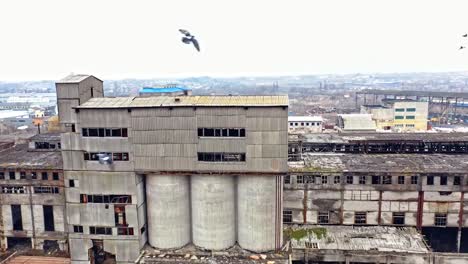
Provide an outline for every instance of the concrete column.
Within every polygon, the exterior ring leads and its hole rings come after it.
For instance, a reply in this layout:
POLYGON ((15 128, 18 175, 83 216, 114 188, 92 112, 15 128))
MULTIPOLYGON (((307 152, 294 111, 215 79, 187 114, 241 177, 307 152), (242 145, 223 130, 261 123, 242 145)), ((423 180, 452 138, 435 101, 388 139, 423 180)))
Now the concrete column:
POLYGON ((235 176, 225 175, 191 175, 191 185, 192 225, 193 243, 197 246, 207 249, 214 250, 220 250, 228 248, 234 245, 236 241, 236 228, 235 197, 235 176))
POLYGON ((148 240, 150 245, 157 248, 167 249, 174 248, 179 248, 184 246, 190 242, 190 199, 189 176, 157 175, 146 175, 146 182, 147 209, 148 229, 148 240))

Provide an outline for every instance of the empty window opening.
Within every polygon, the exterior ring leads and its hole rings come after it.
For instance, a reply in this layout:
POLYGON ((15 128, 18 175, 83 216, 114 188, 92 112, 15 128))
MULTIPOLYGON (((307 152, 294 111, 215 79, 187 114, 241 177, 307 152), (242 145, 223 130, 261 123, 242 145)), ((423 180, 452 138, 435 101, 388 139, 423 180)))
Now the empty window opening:
POLYGON ((48 173, 46 172, 42 172, 41 177, 42 180, 48 180, 48 173))
POLYGON ((353 179, 355 178, 351 175, 348 175, 346 178, 347 185, 348 184, 353 184, 353 179))
POLYGON ((110 227, 102 227, 90 226, 89 228, 89 232, 90 234, 103 235, 112 235, 112 228, 110 227))
POLYGON ((57 172, 53 172, 52 175, 54 177, 52 177, 54 181, 60 180, 59 179, 59 173, 57 172))
POLYGON ((128 137, 128 129, 126 128, 82 128, 82 136, 85 137, 128 137))
POLYGON ((20 179, 26 179, 26 172, 22 171, 20 173, 20 179))
POLYGON ((420 177, 416 176, 411 176, 411 184, 418 184, 418 178, 420 177))
POLYGON ((24 230, 23 229, 23 226, 21 209, 21 205, 11 205, 12 220, 13 230, 20 231, 24 230))
POLYGON ((132 200, 130 195, 91 195, 81 194, 80 197, 80 202, 83 203, 101 203, 120 204, 131 204, 132 200))
POLYGON ((53 186, 35 186, 33 189, 35 194, 59 194, 60 192, 59 187, 53 186))
POLYGON ((372 184, 381 184, 381 177, 379 176, 372 176, 372 184))
POLYGON ((284 176, 284 184, 290 184, 291 182, 291 180, 289 179, 291 179, 289 175, 285 175, 287 176, 284 176))
POLYGON ((15 172, 13 171, 9 171, 9 179, 11 180, 15 180, 15 172))
POLYGON ((299 184, 303 184, 304 182, 303 176, 301 175, 297 175, 296 178, 296 183, 299 184))
POLYGON ((198 128, 198 136, 201 137, 245 137, 246 133, 246 132, 245 128, 198 128))
POLYGON ((79 225, 74 225, 73 228, 73 232, 76 233, 83 233, 83 226, 79 225))
POLYGON ((405 223, 405 213, 397 212, 393 212, 392 217, 392 223, 395 225, 404 225, 405 223))
POLYGON ((54 223, 54 219, 53 206, 47 205, 43 205, 44 224, 44 230, 47 231, 55 231, 54 223))
POLYGON ((440 185, 447 185, 447 176, 440 176, 440 185))
POLYGON ((405 177, 403 176, 398 176, 398 184, 405 184, 405 177))
POLYGON ((341 177, 339 176, 334 176, 334 184, 339 184, 341 180, 341 177))
POLYGON ((220 153, 202 152, 198 152, 198 161, 211 162, 245 162, 246 160, 246 154, 244 153, 220 153))
POLYGON ((392 184, 392 177, 390 176, 383 176, 383 184, 392 184))
POLYGON ((434 176, 427 176, 427 185, 434 185, 434 176))
POLYGON ((459 176, 454 176, 453 186, 454 185, 460 185, 461 183, 461 177, 459 176))

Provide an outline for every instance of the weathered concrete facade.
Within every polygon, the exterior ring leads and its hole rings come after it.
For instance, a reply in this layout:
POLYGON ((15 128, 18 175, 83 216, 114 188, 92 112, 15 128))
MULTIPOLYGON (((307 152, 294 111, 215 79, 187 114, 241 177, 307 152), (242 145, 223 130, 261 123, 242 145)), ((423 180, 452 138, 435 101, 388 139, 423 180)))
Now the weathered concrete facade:
POLYGON ((258 97, 215 96, 100 98, 102 82, 91 76, 79 78, 71 77, 57 83, 58 101, 63 118, 62 151, 66 182, 67 214, 71 259, 77 263, 88 263, 90 248, 102 247, 105 254, 119 263, 133 262, 148 239, 149 244, 158 248, 178 248, 190 243, 202 248, 218 250, 230 247, 237 242, 247 249, 255 251, 267 251, 279 248, 282 242, 282 177, 287 171, 287 97, 282 96, 258 97), (109 163, 101 162, 98 153, 106 154, 113 160, 109 163), (93 99, 87 96, 91 87, 99 88, 93 99), (75 100, 76 94, 69 89, 78 89, 81 97, 75 100), (125 201, 111 199, 125 196, 125 201))
POLYGON ((27 248, 49 251, 60 250, 68 251, 67 234, 65 228, 65 193, 61 157, 59 149, 59 135, 46 135, 37 135, 29 140, 27 144, 21 144, 0 150, 0 235, 0 245, 2 249, 27 248), (40 145, 34 144, 40 141, 40 145))

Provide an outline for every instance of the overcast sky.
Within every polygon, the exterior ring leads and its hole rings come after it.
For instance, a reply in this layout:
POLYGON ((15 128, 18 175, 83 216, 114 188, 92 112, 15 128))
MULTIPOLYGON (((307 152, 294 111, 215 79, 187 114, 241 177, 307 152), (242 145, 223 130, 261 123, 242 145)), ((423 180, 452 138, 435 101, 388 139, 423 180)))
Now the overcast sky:
POLYGON ((468 70, 468 50, 457 50, 460 45, 468 45, 468 38, 463 39, 460 35, 468 31, 468 0, 462 0, 401 0, 285 1, 261 0, 212 1, 190 0, 150 1, 86 0, 75 1, 59 0, 0 0, 0 80, 20 80, 59 79, 72 72, 92 74, 104 79, 112 79, 202 75, 221 76, 340 73, 450 71, 468 70), (196 52, 194 48, 181 42, 178 28, 185 28, 192 32, 200 42, 201 52, 196 52))

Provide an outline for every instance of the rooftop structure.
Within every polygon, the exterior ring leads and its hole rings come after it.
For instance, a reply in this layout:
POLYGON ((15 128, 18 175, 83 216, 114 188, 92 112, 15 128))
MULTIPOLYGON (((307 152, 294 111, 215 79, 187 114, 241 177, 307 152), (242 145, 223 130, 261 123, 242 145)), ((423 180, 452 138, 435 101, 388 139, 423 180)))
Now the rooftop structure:
MULTIPOLYGON (((83 74, 71 74, 58 81, 56 82, 59 83, 63 84, 68 83, 79 83, 90 77, 93 77, 97 79, 97 78, 91 75, 83 74)), ((101 79, 100 81, 102 82, 101 79)))
POLYGON ((372 119, 372 115, 370 114, 340 114, 342 115, 338 115, 338 125, 341 130, 341 131, 345 132, 354 131, 375 131, 376 127, 375 123, 372 119))

